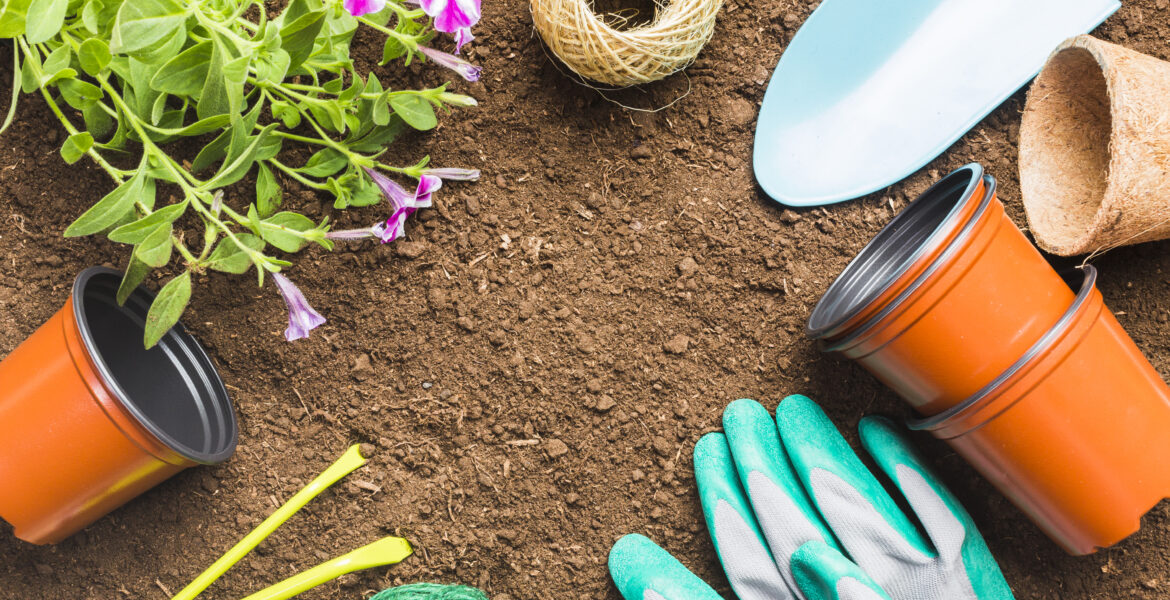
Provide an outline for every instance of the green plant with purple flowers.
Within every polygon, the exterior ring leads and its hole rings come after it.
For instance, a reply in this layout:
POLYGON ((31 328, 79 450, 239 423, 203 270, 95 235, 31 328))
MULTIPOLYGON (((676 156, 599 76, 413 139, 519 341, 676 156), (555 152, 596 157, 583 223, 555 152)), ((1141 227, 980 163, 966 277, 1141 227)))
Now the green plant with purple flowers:
MULTIPOLYGON (((407 129, 430 130, 437 126, 437 110, 477 104, 472 97, 448 91, 447 85, 421 90, 393 88, 371 73, 359 73, 349 55, 351 42, 358 27, 370 27, 385 36, 382 62, 423 60, 450 69, 472 82, 481 70, 460 57, 427 47, 438 31, 451 33, 459 46, 471 39, 470 28, 479 18, 478 0, 429 0, 417 6, 394 0, 293 0, 271 19, 260 0, 0 0, 0 38, 12 39, 14 78, 12 99, 0 133, 12 123, 21 93, 38 93, 69 134, 59 153, 70 164, 89 156, 117 185, 66 229, 65 236, 101 235, 133 248, 119 294, 120 302, 155 269, 177 263, 178 273, 162 286, 149 312, 144 344, 151 347, 181 316, 191 295, 192 274, 210 270, 241 274, 254 269, 260 282, 292 264, 279 253, 296 253, 311 243, 331 249, 336 242, 369 237, 388 242, 402 235, 406 217, 429 202, 443 180, 478 179, 475 169, 430 169, 428 156, 406 166, 385 163, 386 147, 407 129), (368 229, 330 232, 330 223, 282 208, 282 181, 327 194, 338 209, 390 202, 393 213, 368 229), (164 148, 183 137, 206 141, 190 162, 177 159, 164 148), (255 187, 248 203, 229 201, 223 190, 254 174, 255 187), (291 164, 281 153, 290 144, 314 149, 305 164, 291 164), (417 179, 417 191, 408 193, 392 176, 417 179), (177 192, 158 193, 161 185, 177 192)), ((277 287, 291 309, 287 339, 297 339, 324 322, 292 282, 280 275, 277 287)))

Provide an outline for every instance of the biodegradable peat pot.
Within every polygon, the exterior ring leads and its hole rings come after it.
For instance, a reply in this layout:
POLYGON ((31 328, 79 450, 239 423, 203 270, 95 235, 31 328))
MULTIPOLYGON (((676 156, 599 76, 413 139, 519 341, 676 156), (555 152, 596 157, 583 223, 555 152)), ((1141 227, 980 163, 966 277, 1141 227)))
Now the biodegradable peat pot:
POLYGON ((1081 292, 1061 320, 1000 377, 959 405, 930 418, 911 423, 911 428, 928 430, 954 448, 1070 554, 1086 554, 1114 544, 1140 529, 1140 517, 1170 493, 1170 473, 1165 464, 1170 451, 1170 390, 1105 305, 1094 285, 1096 273, 1090 265, 1076 279, 1081 292))
POLYGON ((84 270, 76 279, 66 305, 0 363, 0 517, 12 524, 19 539, 40 544, 60 541, 181 470, 199 464, 214 464, 226 460, 235 450, 238 428, 228 393, 204 349, 179 323, 150 351, 143 348, 144 321, 153 296, 140 286, 121 307, 114 300, 122 275, 111 269, 97 267, 84 270))
POLYGON ((1074 299, 1074 294, 1008 217, 995 193, 995 181, 976 164, 955 170, 916 199, 874 238, 834 281, 811 314, 805 333, 819 341, 823 351, 854 359, 925 416, 936 414, 968 398, 1005 370, 1055 324, 1074 299))
POLYGON ((1056 254, 1068 256, 1170 237, 1170 104, 1170 63, 1086 36, 1079 36, 1062 43, 1050 57, 1028 93, 1020 131, 1019 165, 1022 197, 1030 228, 1041 248, 1056 254))

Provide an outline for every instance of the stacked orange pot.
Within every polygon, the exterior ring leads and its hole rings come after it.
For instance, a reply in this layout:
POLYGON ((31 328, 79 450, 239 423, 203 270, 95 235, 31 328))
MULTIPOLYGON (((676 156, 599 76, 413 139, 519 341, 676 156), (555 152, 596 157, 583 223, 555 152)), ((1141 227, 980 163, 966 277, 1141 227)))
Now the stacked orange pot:
POLYGON ((814 309, 806 331, 828 352, 855 360, 905 399, 924 419, 911 424, 944 439, 1070 553, 1085 554, 1116 543, 1139 528, 1140 517, 1170 492, 1170 476, 1160 465, 1170 449, 1170 391, 1108 310, 1094 286, 1096 272, 1089 266, 1064 281, 1009 219, 995 193, 995 181, 974 163, 951 173, 908 206, 847 267, 814 309))

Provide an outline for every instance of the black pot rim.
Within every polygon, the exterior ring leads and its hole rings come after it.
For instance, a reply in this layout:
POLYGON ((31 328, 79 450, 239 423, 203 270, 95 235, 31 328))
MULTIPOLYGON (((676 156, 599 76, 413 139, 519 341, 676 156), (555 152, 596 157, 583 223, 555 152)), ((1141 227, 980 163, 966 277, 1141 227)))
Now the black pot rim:
POLYGON ((845 288, 874 267, 871 261, 891 244, 899 242, 895 236, 906 222, 919 217, 917 209, 945 193, 951 192, 962 178, 970 178, 959 198, 970 198, 974 190, 985 178, 982 165, 972 162, 953 171, 935 183, 898 214, 856 255, 829 287, 813 309, 805 328, 806 335, 814 340, 824 338, 867 307, 927 253, 938 248, 946 234, 961 225, 959 214, 966 202, 957 202, 924 241, 908 256, 903 257, 897 268, 885 274, 881 282, 859 298, 848 298, 845 288))
MULTIPOLYGON (((161 352, 165 352, 177 371, 189 376, 190 381, 200 382, 200 405, 216 418, 203 425, 210 428, 216 426, 220 428, 214 438, 220 441, 212 447, 201 449, 185 444, 148 416, 120 384, 104 358, 93 335, 86 312, 86 292, 95 277, 111 276, 120 281, 123 274, 115 269, 100 266, 85 269, 75 279, 71 294, 75 321, 87 352, 110 394, 152 435, 160 442, 186 459, 201 464, 216 464, 225 461, 234 453, 238 440, 238 425, 232 403, 223 381, 203 346, 194 338, 180 322, 164 335, 156 347, 161 352), (177 355, 190 359, 192 367, 184 365, 176 359, 177 355)), ((126 301, 126 305, 149 306, 155 295, 142 286, 138 286, 126 301)), ((130 319, 142 320, 126 306, 119 306, 110 298, 115 307, 130 319)))
POLYGON ((1070 272, 1062 273, 1067 283, 1079 270, 1083 275, 1082 282, 1074 301, 1052 328, 1051 328, 1016 361, 1002 373, 979 390, 963 401, 935 415, 920 419, 907 420, 907 426, 914 430, 937 430, 951 420, 963 417, 968 413, 979 409, 986 399, 1002 392, 1001 388, 1040 355, 1051 348, 1068 328, 1088 301, 1095 286, 1097 272, 1094 266, 1086 264, 1070 272))

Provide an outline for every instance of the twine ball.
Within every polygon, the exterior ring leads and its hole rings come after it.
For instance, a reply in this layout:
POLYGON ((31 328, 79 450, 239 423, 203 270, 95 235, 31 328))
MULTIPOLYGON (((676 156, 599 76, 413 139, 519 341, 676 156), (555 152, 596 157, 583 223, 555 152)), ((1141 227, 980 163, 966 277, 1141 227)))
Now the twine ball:
POLYGON ((724 0, 675 0, 665 5, 659 4, 654 20, 644 25, 629 29, 618 29, 604 21, 592 11, 588 0, 531 0, 531 11, 534 24, 547 45, 562 62, 581 77, 602 83, 622 87, 657 81, 689 66, 712 36, 717 14, 724 0))

